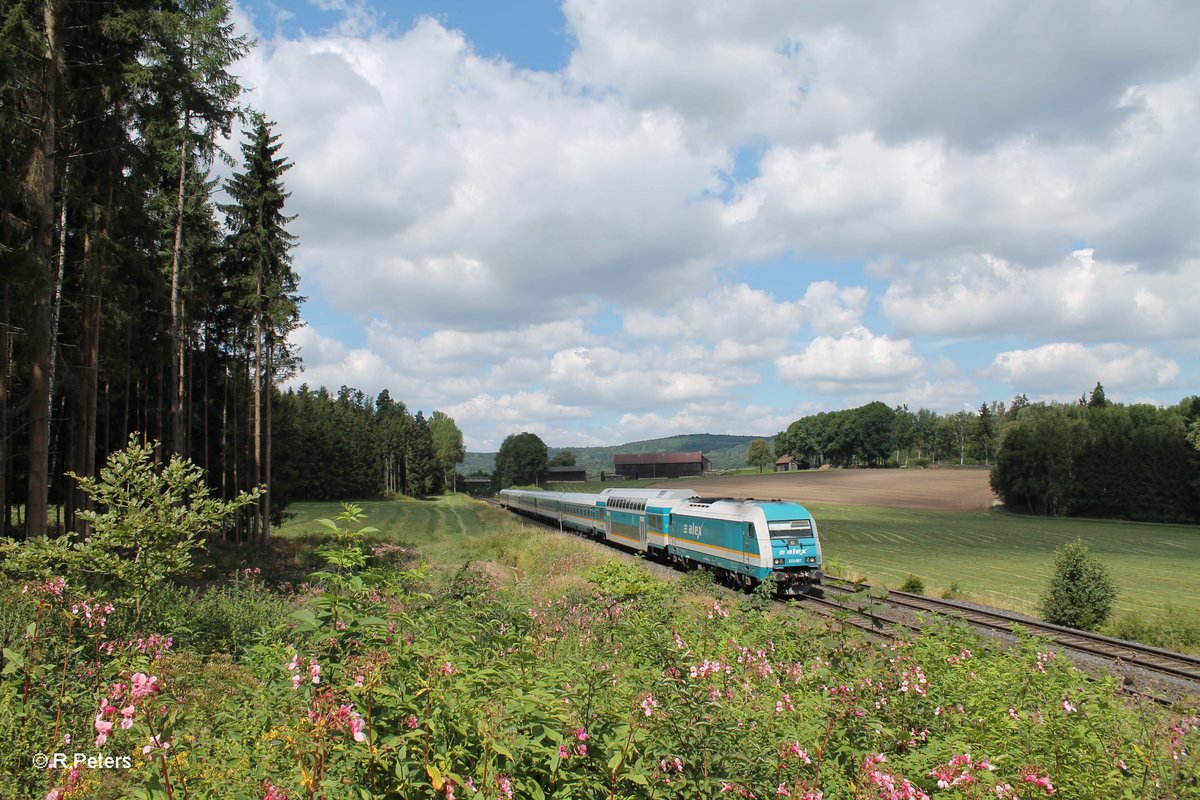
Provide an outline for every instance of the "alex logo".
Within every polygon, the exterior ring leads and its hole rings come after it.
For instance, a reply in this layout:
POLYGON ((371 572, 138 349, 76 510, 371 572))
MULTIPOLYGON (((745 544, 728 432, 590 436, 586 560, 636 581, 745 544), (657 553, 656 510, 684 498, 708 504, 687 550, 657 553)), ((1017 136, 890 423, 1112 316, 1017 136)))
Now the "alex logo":
POLYGON ((698 539, 701 539, 703 525, 698 523, 684 523, 682 531, 683 535, 689 536, 693 536, 698 539))

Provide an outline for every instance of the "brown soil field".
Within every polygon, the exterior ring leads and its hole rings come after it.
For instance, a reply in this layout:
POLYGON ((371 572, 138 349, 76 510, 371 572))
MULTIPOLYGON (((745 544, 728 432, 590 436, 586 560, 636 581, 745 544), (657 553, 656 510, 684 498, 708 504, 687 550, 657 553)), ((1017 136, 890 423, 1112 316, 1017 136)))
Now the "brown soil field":
MULTIPOLYGON (((742 498, 794 500, 799 503, 857 505, 884 507, 963 511, 987 510, 998 501, 989 484, 990 473, 987 469, 918 468, 914 469, 839 469, 688 479, 687 485, 703 495, 742 498)), ((661 486, 680 486, 679 480, 661 486)))

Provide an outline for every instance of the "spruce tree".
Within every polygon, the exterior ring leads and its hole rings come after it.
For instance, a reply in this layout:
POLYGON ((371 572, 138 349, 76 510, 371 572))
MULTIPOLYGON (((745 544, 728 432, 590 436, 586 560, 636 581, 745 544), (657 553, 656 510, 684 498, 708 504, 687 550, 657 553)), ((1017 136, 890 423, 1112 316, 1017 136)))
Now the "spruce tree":
MULTIPOLYGON (((252 475, 254 484, 270 484, 271 460, 271 402, 275 366, 289 355, 286 344, 286 335, 299 324, 298 278, 292 268, 290 251, 297 238, 286 229, 293 218, 282 213, 288 196, 281 177, 293 165, 278 153, 282 148, 280 137, 272 132, 272 123, 260 114, 255 114, 248 139, 242 146, 244 172, 233 174, 224 187, 233 202, 222 206, 229 231, 226 241, 227 257, 240 295, 246 330, 252 336, 246 347, 253 361, 252 387, 253 407, 252 475)), ((269 535, 270 488, 259 501, 257 530, 263 541, 269 535)))

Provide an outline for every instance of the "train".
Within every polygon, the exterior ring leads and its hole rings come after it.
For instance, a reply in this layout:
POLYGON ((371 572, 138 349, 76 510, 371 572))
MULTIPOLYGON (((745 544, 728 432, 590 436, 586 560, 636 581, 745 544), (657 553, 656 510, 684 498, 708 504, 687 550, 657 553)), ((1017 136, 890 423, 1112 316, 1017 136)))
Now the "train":
POLYGON ((793 597, 820 590, 822 558, 817 522, 803 505, 789 501, 703 497, 691 489, 641 489, 607 488, 597 494, 506 489, 499 492, 499 503, 510 511, 548 522, 570 531, 685 568, 705 567, 733 584, 751 588, 772 577, 780 596, 793 597))

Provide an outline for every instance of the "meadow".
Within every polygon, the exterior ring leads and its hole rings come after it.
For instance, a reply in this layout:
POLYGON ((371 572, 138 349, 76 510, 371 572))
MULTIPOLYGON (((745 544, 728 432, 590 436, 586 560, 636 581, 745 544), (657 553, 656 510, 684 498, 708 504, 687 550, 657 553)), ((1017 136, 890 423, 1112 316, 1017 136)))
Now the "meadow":
MULTIPOLYGON (((856 491, 854 483, 846 483, 843 502, 805 503, 817 518, 826 560, 838 573, 896 589, 911 575, 920 578, 929 594, 955 593, 978 601, 1024 613, 1036 614, 1037 603, 1049 580, 1055 551, 1074 539, 1080 539, 1109 569, 1119 591, 1107 633, 1185 651, 1200 650, 1200 584, 1194 579, 1200 572, 1200 527, 1025 515, 987 507, 967 511, 852 504, 856 491)), ((679 480, 661 484, 693 487, 700 491, 719 482, 726 490, 739 485, 731 480, 679 480)), ((556 486, 566 491, 594 491, 617 484, 588 483, 556 486)), ((847 479, 888 477, 885 471, 845 471, 847 479)), ((645 489, 656 482, 640 481, 627 483, 645 489)), ((747 490, 762 485, 746 479, 747 490)))
MULTIPOLYGON (((910 641, 883 646, 800 608, 780 608, 763 596, 717 592, 701 572, 666 581, 592 543, 519 524, 507 513, 460 495, 428 500, 377 500, 346 508, 327 503, 299 504, 267 553, 196 550, 196 565, 174 581, 159 574, 146 595, 95 545, 80 559, 51 543, 11 544, 0 553, 0 797, 45 800, 331 800, 704 799, 722 796, 847 800, 1071 797, 1188 798, 1200 796, 1200 718, 1192 705, 1171 709, 1126 703, 1113 680, 1093 682, 1035 639, 1006 650, 954 625, 939 628, 910 641), (223 575, 213 570, 239 556, 247 560, 223 575)), ((149 492, 145 501, 172 515, 180 509, 149 492)))

